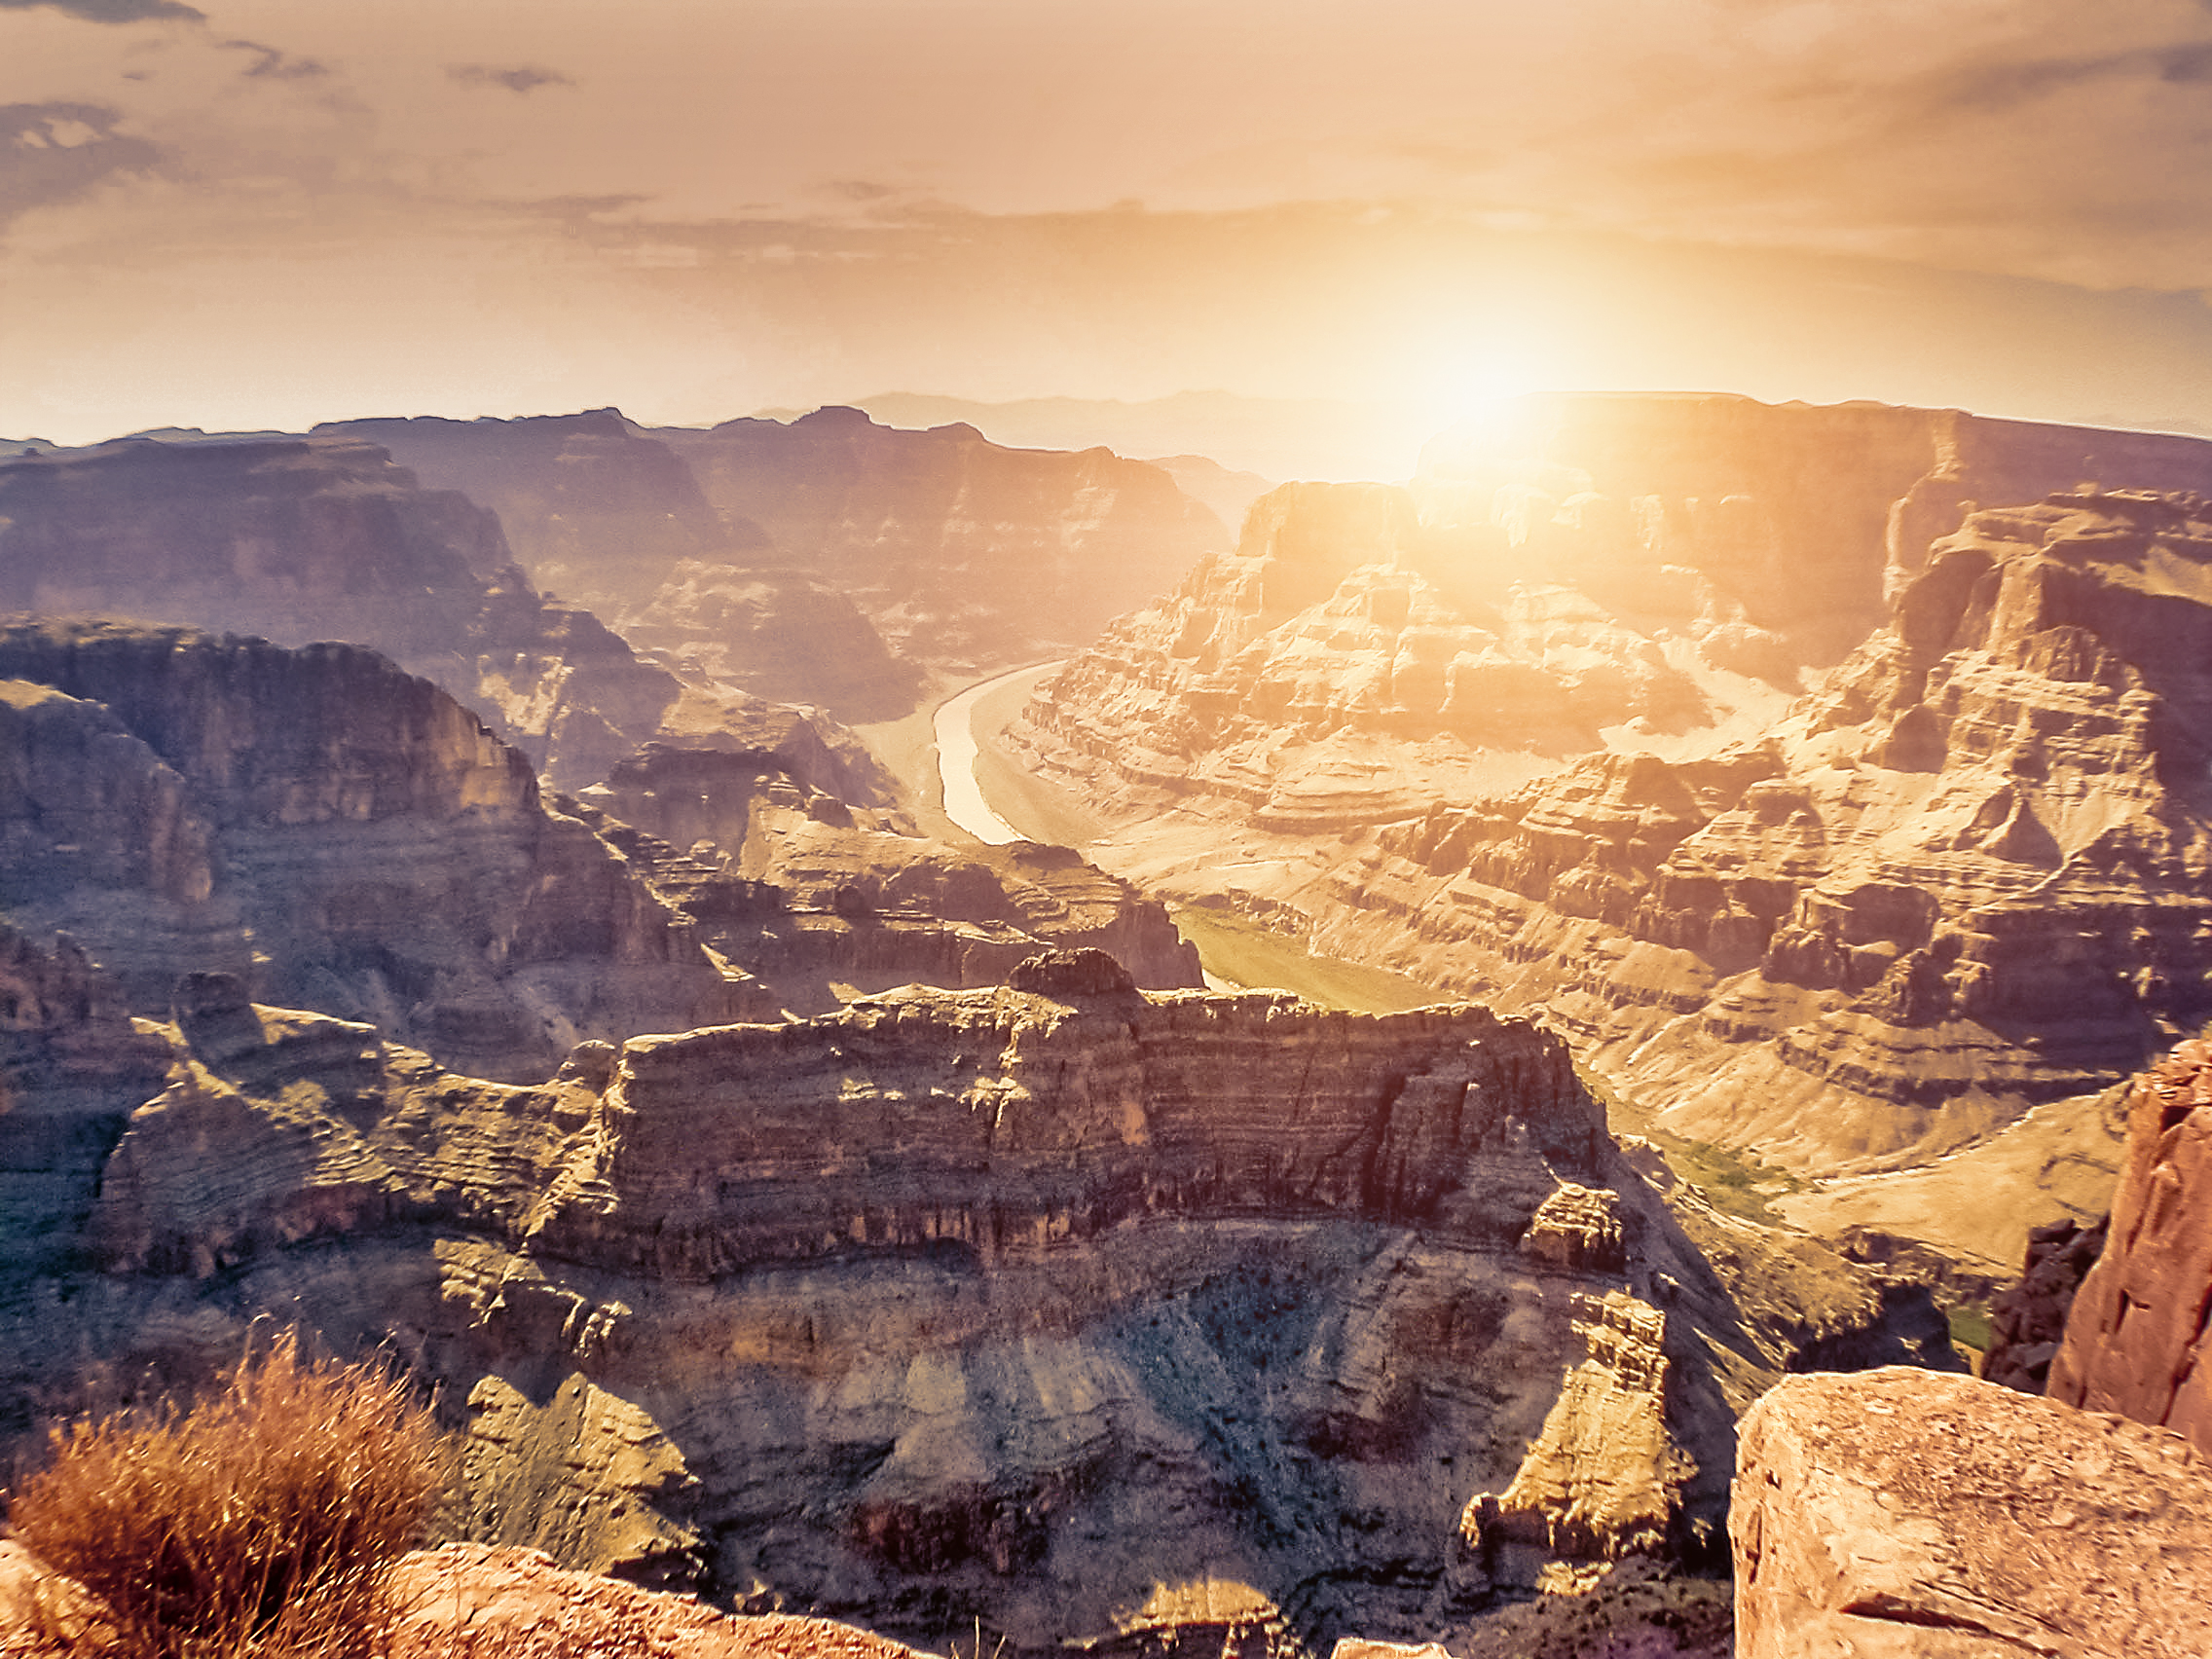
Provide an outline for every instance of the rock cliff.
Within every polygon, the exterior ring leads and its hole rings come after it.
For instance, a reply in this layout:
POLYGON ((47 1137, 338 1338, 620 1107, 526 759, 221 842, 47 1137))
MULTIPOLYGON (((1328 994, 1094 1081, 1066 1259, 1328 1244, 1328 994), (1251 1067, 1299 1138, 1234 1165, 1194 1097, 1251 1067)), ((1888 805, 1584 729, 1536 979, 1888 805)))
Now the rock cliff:
POLYGON ((2096 1090, 2204 1015, 2208 994, 2199 937, 2207 852, 2200 639, 2212 620, 2212 512, 2196 495, 2064 488, 2033 505, 1950 516, 1957 493, 2100 464, 2162 479, 2212 464, 2212 444, 1969 421, 1923 411, 1768 409, 1735 400, 1570 400, 1542 446, 1499 449, 1491 471, 1557 477, 1541 501, 1461 459, 1430 468, 1477 480, 1424 516, 1413 495, 1373 487, 1289 487, 1256 505, 1237 554, 1206 560, 1168 601, 1124 621, 1039 691, 1014 733, 1041 769, 1109 814, 1122 872, 1189 897, 1213 888, 1325 952, 1388 967, 1510 1010, 1541 1010, 1611 1082, 1681 1131, 1817 1172, 1899 1162, 1973 1143, 2041 1102, 2096 1090), (1793 707, 1782 692, 1858 641, 1793 707), (1488 526, 1445 521, 1477 497, 1493 503, 1488 526), (1651 495, 1594 496, 1601 478, 1651 495))
POLYGON ((143 1014, 166 1012, 177 977, 201 970, 232 973, 262 998, 367 1018, 472 1072, 543 1077, 581 1036, 616 1037, 731 1015, 744 1007, 742 978, 720 972, 672 912, 584 823, 544 809, 529 763, 443 691, 354 645, 287 650, 264 643, 109 623, 18 623, 0 626, 0 842, 5 920, 33 939, 63 929, 117 978, 125 1006, 143 1014))
POLYGON ((0 461, 0 610, 129 617, 256 635, 289 645, 335 639, 368 645, 445 686, 563 783, 585 785, 654 728, 680 690, 674 677, 642 661, 589 612, 541 598, 514 567, 498 518, 453 491, 424 490, 382 449, 353 437, 165 443, 143 439, 0 461))
POLYGON ((1736 1650, 1741 1659, 1804 1659, 1848 1654, 1883 1659, 2008 1659, 2026 1654, 2186 1659, 2212 1650, 2212 1567, 2204 1549, 2205 1519, 2212 1514, 2212 1469, 2181 1438, 2103 1414, 2089 1415, 1971 1379, 1887 1369, 1859 1376, 1787 1379, 1744 1419, 1731 1524, 1736 1565, 1736 1650))
POLYGON ((492 1542, 546 1545, 574 1563, 684 1577, 744 1605, 788 1604, 939 1642, 980 1626, 1023 1651, 1085 1636, 1142 1646, 1148 1610, 1238 1595, 1308 1639, 1442 1629, 1508 1588, 1651 1549, 1714 1552, 1736 1413, 1781 1372, 1851 1349, 1865 1360, 1941 1355, 1934 1309, 1815 1245, 1666 1203, 1626 1165, 1555 1039, 1469 1007, 1377 1018, 1321 1012, 1284 997, 1139 992, 1108 958, 1080 950, 1034 958, 995 991, 893 993, 813 1021, 582 1045, 556 1078, 531 1088, 460 1078, 357 1023, 246 1004, 220 979, 185 986, 160 1039, 169 1070, 77 1201, 88 1216, 78 1247, 104 1271, 55 1274, 8 1309, 0 1379, 12 1402, 65 1400, 77 1365, 171 1377, 233 1350, 240 1321, 281 1308, 347 1351, 387 1341, 434 1381, 467 1435, 468 1528, 492 1542))
POLYGON ((2134 1084, 2124 1164, 2110 1223, 2109 1241, 2073 1299, 2057 1354, 2050 1363, 2047 1391, 2055 1400, 2168 1427, 2212 1451, 2212 1370, 2202 1365, 2212 1295, 2212 1232, 2202 1214, 2212 1183, 2206 1149, 2212 1142, 2212 1043, 2188 1041, 2134 1084))

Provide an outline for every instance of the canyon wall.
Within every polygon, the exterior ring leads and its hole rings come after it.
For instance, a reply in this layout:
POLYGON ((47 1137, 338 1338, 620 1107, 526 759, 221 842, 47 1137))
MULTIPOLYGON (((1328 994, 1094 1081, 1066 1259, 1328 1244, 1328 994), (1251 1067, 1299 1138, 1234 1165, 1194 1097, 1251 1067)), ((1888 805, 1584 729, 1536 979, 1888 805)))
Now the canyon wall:
POLYGON ((613 410, 509 421, 373 420, 316 427, 383 444, 428 482, 495 507, 532 579, 614 618, 626 637, 702 676, 778 700, 818 704, 855 721, 891 719, 915 707, 925 668, 962 675, 1047 658, 1087 642, 1107 620, 1176 579, 1190 561, 1229 539, 1219 520, 1158 468, 1096 450, 1075 453, 1003 449, 961 424, 911 432, 875 424, 858 410, 830 408, 790 422, 739 419, 709 429, 641 428, 613 410))
POLYGON ((687 928, 583 822, 545 809, 528 762, 444 692, 359 646, 325 645, 300 650, 174 629, 60 622, 0 625, 0 846, 6 853, 1 898, 9 924, 35 939, 62 929, 114 976, 134 1013, 165 1012, 178 977, 203 970, 234 973, 261 998, 361 1017, 482 1075, 543 1077, 579 1038, 682 1027, 737 1014, 748 1006, 744 977, 717 968, 687 928))
POLYGON ((729 518, 756 525, 778 556, 754 562, 788 565, 853 598, 896 651, 908 660, 978 669, 1036 660, 1087 642, 1109 620, 1175 581, 1192 561, 1230 539, 1220 521, 1157 467, 1099 449, 1070 452, 1009 449, 990 443, 971 426, 952 424, 916 432, 877 425, 859 410, 827 408, 790 423, 738 419, 701 432, 665 430, 658 434, 693 467, 705 495, 729 518))
POLYGON ((73 1371, 174 1378, 225 1356, 256 1311, 283 1308, 346 1352, 386 1342, 434 1381, 464 1430, 465 1528, 491 1542, 545 1545, 571 1564, 696 1584, 738 1604, 829 1612, 937 1643, 980 1625, 1020 1652, 1128 1631, 1199 1581, 1258 1598, 1308 1640, 1447 1629, 1506 1589, 1590 1572, 1628 1553, 1708 1562, 1715 1555, 1737 1412, 1789 1367, 1948 1358, 1942 1323, 1925 1299, 1815 1244, 1714 1215, 1684 1190, 1665 1199, 1623 1160, 1556 1039, 1469 1007, 1368 1019, 1277 997, 1139 992, 1109 958, 1081 950, 1033 958, 995 991, 899 991, 811 1021, 584 1045, 542 1086, 461 1078, 357 1023, 253 1005, 222 975, 180 986, 171 1021, 141 1027, 168 1052, 167 1080, 77 1188, 79 1267, 10 1308, 0 1381, 12 1410, 73 1399, 73 1371))
POLYGON ((383 450, 356 438, 328 437, 163 443, 140 439, 0 461, 0 610, 125 617, 255 635, 292 645, 336 639, 371 645, 446 687, 561 782, 591 783, 656 725, 680 689, 674 677, 643 661, 589 612, 541 598, 521 576, 495 515, 452 491, 424 490, 383 450))
POLYGON ((1533 461, 1507 443, 1492 471, 1553 477, 1548 495, 1479 479, 1447 501, 1487 496, 1503 521, 1469 527, 1383 486, 1288 487, 1256 505, 1237 554, 1206 560, 1168 600, 1121 623, 1040 690, 1013 734, 1042 770, 1107 812, 1124 874, 1192 898, 1209 889, 1319 951, 1388 967, 1507 1010, 1540 1012, 1610 1081, 1682 1131, 1818 1172, 1922 1158, 1981 1139, 2035 1103, 2102 1088, 2206 1014, 2205 839, 2203 633, 2212 623, 2212 513, 2195 495, 2067 488, 2029 507, 1976 510, 1931 550, 1912 538, 1952 525, 1940 495, 2106 465, 2166 478, 2212 462, 2212 444, 1999 424, 1923 411, 1767 409, 1742 400, 1570 399, 1533 461), (1860 632, 1858 643, 1794 706, 1787 693, 1860 632), (1588 486, 1605 479, 1668 494, 1600 498, 1588 486), (1226 840, 1240 852, 1225 869, 1205 850, 1226 840))

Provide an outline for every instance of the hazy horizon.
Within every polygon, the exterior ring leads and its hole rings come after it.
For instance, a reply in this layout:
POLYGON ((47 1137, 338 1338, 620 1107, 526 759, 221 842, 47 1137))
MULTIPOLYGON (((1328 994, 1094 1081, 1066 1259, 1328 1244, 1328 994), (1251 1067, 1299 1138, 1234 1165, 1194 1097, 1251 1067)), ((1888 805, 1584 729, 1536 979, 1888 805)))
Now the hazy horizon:
POLYGON ((912 396, 1003 405, 1060 398, 1140 405, 1196 392, 1376 410, 1373 453, 1525 389, 1716 390, 1775 401, 1874 399, 2029 419, 2175 429, 2212 426, 2212 133, 2198 114, 2212 80, 2212 9, 2184 0, 2132 0, 2086 15, 2049 0, 1953 0, 1936 5, 1587 0, 1545 13, 1424 4, 1062 4, 887 0, 503 8, 393 0, 370 13, 258 0, 0 0, 0 432, 75 445, 148 427, 285 428, 370 415, 541 415, 614 404, 645 424, 703 424, 757 411, 912 396))

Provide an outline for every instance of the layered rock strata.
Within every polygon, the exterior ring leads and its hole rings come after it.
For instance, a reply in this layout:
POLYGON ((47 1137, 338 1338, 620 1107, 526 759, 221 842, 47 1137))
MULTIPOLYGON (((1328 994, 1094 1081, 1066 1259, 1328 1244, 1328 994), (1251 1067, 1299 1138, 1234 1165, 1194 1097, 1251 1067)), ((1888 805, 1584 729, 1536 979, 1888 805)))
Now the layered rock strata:
POLYGON ((137 440, 0 461, 0 610, 125 617, 255 635, 292 645, 338 639, 370 645, 445 686, 570 788, 587 784, 655 727, 680 689, 673 676, 641 660, 590 612, 540 597, 514 565, 497 517, 454 491, 424 490, 382 449, 353 437, 167 443, 137 440))
POLYGON ((1882 1659, 2010 1659, 2018 1654, 2183 1659, 2212 1650, 2212 1565, 2203 1543, 2212 1505, 2212 1472, 2181 1438, 2110 1416, 2085 1414, 1982 1382, 1887 1369, 1859 1376, 1787 1379, 1743 1420, 1731 1527, 1736 1564, 1736 1653, 1743 1659, 1797 1659, 1847 1654, 1882 1659))
POLYGON ((112 974, 133 1012, 165 1013, 178 976, 203 970, 230 972, 259 997, 367 1019, 480 1075, 544 1077, 579 1038, 682 1027, 747 1010, 743 977, 721 973, 674 913, 586 824, 544 808, 529 763, 440 689, 353 645, 285 650, 264 643, 114 624, 16 623, 0 628, 0 847, 7 856, 0 909, 15 928, 39 939, 62 929, 112 974))
MULTIPOLYGON (((1603 611, 1555 588, 1512 587, 1478 648, 1433 574, 1444 555, 1406 498, 1375 487, 1304 488, 1260 503, 1238 555, 1207 562, 1167 604, 1125 621, 1041 689, 1014 733, 1040 767, 1114 816, 1117 868, 1174 892, 1220 888, 1258 916, 1298 926, 1312 949, 1394 969, 1512 1010, 1542 1010, 1609 1079, 1681 1131, 1821 1172, 1922 1157, 1985 1137, 2036 1102, 2091 1092, 2127 1072, 2212 1008, 2204 945, 2207 797, 2196 736, 2212 714, 2198 668, 2212 619, 2212 512, 2198 496, 2063 491, 2033 506, 1974 513, 1899 594, 1893 618, 1786 715, 1676 640, 1636 645, 1625 600, 1603 611), (1226 869, 1197 850, 1198 824, 1241 850, 1226 869), (1533 605, 1548 620, 1517 636, 1508 619, 1533 605)), ((1868 549, 1854 579, 1877 597, 1883 563, 1868 549)))
POLYGON ((724 1599, 831 1612, 936 1642, 977 1627, 1025 1652, 1080 1636, 1123 1640, 1187 1582, 1248 1586, 1304 1638, 1433 1631, 1549 1570, 1655 1548, 1714 1550, 1736 1412, 1784 1369, 1855 1347, 1866 1358, 1939 1357, 1941 1321, 1820 1247, 1664 1203, 1626 1167, 1556 1040, 1470 1007, 1370 1019, 1266 996, 1140 993, 1107 957, 1079 951, 1034 959, 997 991, 895 993, 818 1020, 582 1046, 546 1085, 504 1086, 457 1077, 357 1024, 244 1004, 213 980, 180 992, 167 1086, 136 1112, 101 1173, 82 1244, 107 1271, 62 1277, 7 1310, 7 1395, 54 1401, 76 1363, 172 1376, 234 1351, 240 1323, 268 1308, 310 1321, 343 1351, 386 1342, 423 1370, 468 1431, 469 1530, 636 1574, 688 1576, 724 1599), (1641 1486, 1604 1468, 1623 1421, 1664 1436, 1641 1486), (1516 1529, 1557 1523, 1540 1547, 1461 1521, 1480 1493, 1509 1493, 1516 1529))
POLYGON ((810 785, 776 755, 716 735, 695 740, 656 742, 631 756, 573 808, 623 851, 661 896, 691 920, 702 942, 770 984, 782 1005, 795 1012, 824 1013, 855 994, 916 981, 958 989, 996 985, 1023 959, 1046 947, 1091 947, 1111 953, 1147 988, 1198 987, 1203 980, 1198 959, 1160 904, 1066 849, 1031 844, 963 848, 916 835, 899 814, 849 806, 838 794, 810 785))
POLYGON ((2136 1081, 2131 1105, 2125 1161, 2110 1223, 2109 1241, 2073 1299, 2057 1354, 2049 1365, 2047 1392, 2054 1400, 2171 1428, 2204 1450, 2212 1450, 2212 1367, 2203 1364, 2212 1318, 2212 1230, 2203 1211, 2212 1195, 2212 1043, 2196 1040, 2181 1045, 2171 1056, 2136 1081))

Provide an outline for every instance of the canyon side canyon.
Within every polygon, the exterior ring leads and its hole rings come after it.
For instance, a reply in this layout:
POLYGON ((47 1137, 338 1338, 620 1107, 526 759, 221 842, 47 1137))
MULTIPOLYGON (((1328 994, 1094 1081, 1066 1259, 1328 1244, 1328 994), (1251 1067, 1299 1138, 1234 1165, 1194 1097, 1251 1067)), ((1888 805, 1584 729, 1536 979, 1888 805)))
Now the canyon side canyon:
POLYGON ((1431 445, 1406 485, 1286 484, 1254 499, 1239 537, 1176 481, 1227 488, 1199 462, 1001 448, 966 425, 899 432, 853 411, 645 428, 611 411, 508 421, 347 421, 300 436, 175 434, 0 460, 0 1421, 17 1434, 83 1404, 200 1383, 274 1312, 342 1353, 390 1352, 431 1386, 462 1452, 441 1532, 756 1609, 828 1614, 922 1647, 1141 1656, 1443 1641, 1452 1653, 1724 1654, 1731 1545, 1742 1653, 2090 1651, 2130 1619, 2144 1652, 2198 1652, 2211 1252, 2197 1224, 2212 965, 2212 442, 1891 408, 1619 394, 1527 398, 1431 445), (930 703, 987 675, 1059 659, 1005 731, 981 728, 1005 812, 1080 843, 981 846, 946 827, 923 766, 930 703), (1400 1012, 1361 1014, 1207 975, 1185 933, 1390 974, 1400 1012), (1964 1376, 1979 1311, 2019 1271, 1990 1366, 2043 1401, 1964 1376), (2119 1591, 2128 1527, 2151 1527, 2160 1569, 2119 1591), (1981 1436, 2004 1466, 1950 1467, 1981 1436))

